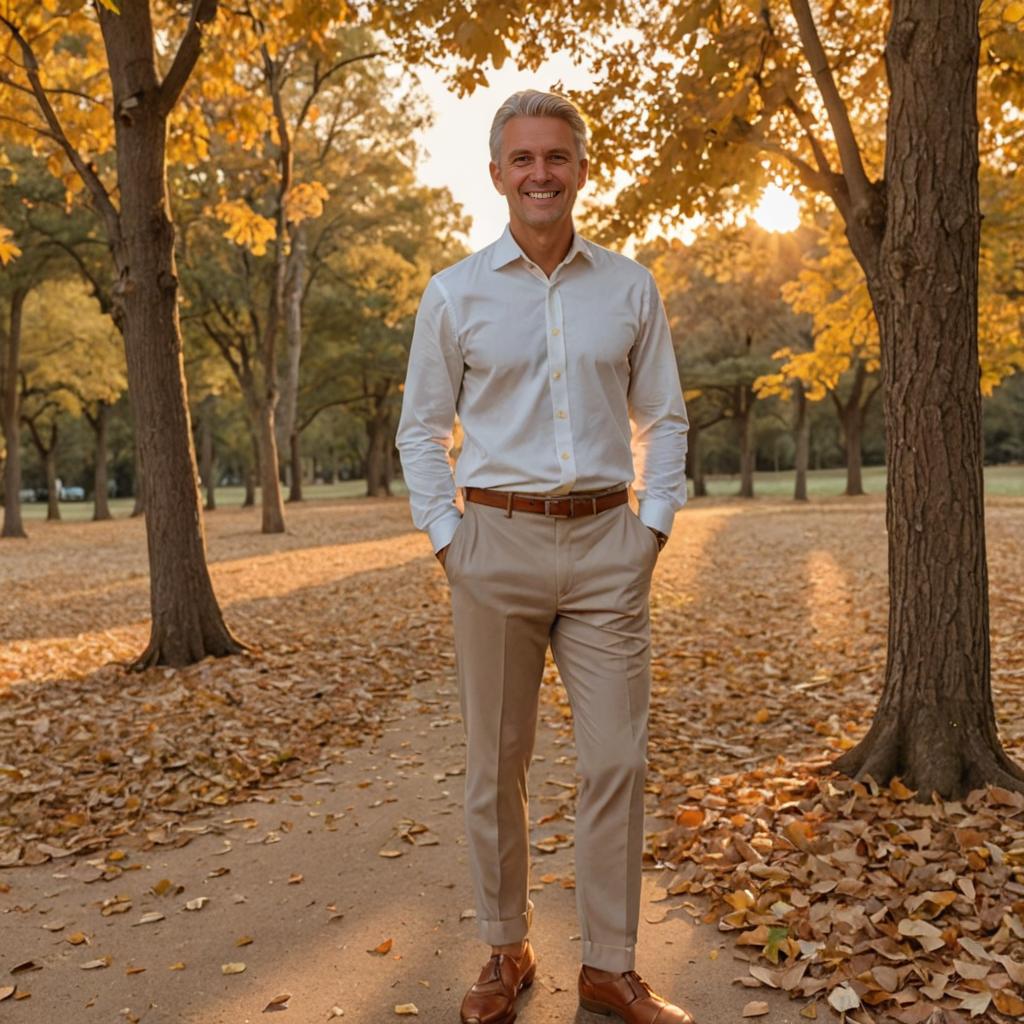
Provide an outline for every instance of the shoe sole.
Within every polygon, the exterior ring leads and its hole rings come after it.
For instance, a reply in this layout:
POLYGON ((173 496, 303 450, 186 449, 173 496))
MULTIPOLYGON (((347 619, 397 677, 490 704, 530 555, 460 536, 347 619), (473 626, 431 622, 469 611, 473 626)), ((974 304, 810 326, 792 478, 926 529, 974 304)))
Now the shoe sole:
MULTIPOLYGON (((536 960, 524 975, 516 992, 514 1000, 518 998, 523 992, 531 987, 535 979, 536 969, 536 960)), ((514 1024, 517 1018, 517 1013, 514 1002, 509 1014, 502 1018, 489 1023, 491 1024, 514 1024)), ((479 1018, 471 1018, 468 1022, 465 1018, 461 1018, 463 1024, 479 1024, 479 1018)))

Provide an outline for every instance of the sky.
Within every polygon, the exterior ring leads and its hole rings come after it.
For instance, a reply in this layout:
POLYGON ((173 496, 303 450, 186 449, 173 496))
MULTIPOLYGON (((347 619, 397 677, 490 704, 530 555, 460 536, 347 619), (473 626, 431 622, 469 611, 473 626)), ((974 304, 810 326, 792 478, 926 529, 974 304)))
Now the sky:
POLYGON ((473 220, 470 236, 471 247, 476 250, 496 240, 507 222, 507 203, 495 190, 488 172, 488 138, 491 122, 498 107, 513 92, 526 88, 549 89, 560 79, 567 88, 584 88, 592 83, 585 71, 574 67, 567 57, 555 57, 535 73, 518 71, 511 62, 498 72, 489 72, 490 87, 477 89, 471 96, 460 99, 447 89, 440 76, 423 71, 420 77, 435 114, 434 126, 420 136, 428 155, 419 168, 419 179, 431 186, 447 186, 473 220))

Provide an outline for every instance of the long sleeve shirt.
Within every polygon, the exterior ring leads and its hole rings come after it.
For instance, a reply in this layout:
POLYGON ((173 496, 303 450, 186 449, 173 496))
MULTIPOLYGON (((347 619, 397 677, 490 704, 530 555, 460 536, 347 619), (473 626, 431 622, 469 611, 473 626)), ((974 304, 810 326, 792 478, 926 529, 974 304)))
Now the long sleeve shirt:
POLYGON ((634 261, 575 235, 568 254, 549 277, 526 257, 507 228, 496 242, 432 277, 424 292, 415 322, 397 439, 415 527, 428 531, 435 552, 449 544, 461 517, 454 503, 456 487, 470 486, 553 496, 633 483, 643 523, 668 535, 676 512, 686 501, 685 462, 688 422, 667 318, 651 272, 634 261), (449 460, 456 415, 462 426, 463 442, 453 476, 449 460))

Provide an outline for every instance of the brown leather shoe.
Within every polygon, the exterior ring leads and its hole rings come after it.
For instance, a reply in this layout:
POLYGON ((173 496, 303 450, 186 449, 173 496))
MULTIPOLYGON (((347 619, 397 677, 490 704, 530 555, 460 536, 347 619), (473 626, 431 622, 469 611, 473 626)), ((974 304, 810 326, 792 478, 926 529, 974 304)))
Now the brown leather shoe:
POLYGON ((462 1024, 512 1024, 516 1018, 515 1001, 520 992, 532 985, 536 971, 536 958, 531 945, 528 941, 523 952, 519 957, 508 954, 495 954, 490 957, 481 972, 479 979, 465 995, 461 1009, 462 1024))
POLYGON ((696 1024, 690 1014, 653 993, 649 985, 634 971, 625 972, 608 981, 600 980, 583 965, 579 977, 579 1001, 583 1008, 602 1015, 614 1015, 627 1024, 696 1024))

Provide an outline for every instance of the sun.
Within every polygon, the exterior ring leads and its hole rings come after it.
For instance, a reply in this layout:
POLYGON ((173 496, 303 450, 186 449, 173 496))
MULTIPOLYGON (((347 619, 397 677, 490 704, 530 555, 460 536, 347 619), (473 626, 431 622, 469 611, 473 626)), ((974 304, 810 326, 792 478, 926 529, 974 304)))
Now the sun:
POLYGON ((763 192, 760 201, 753 214, 754 218, 759 225, 768 231, 784 233, 795 230, 800 225, 800 207, 798 202, 792 195, 775 184, 770 184, 763 192))

